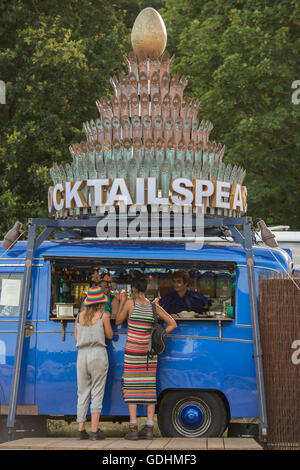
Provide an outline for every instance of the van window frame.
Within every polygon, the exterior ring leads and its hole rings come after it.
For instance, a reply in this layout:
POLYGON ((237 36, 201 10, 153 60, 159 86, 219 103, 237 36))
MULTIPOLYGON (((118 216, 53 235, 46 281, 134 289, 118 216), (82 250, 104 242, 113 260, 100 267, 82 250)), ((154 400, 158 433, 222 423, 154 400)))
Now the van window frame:
MULTIPOLYGON (((97 266, 111 270, 118 267, 126 267, 130 266, 131 269, 138 268, 145 265, 145 269, 153 267, 160 268, 168 268, 173 270, 186 269, 189 271, 195 269, 199 271, 205 270, 209 271, 209 270, 213 271, 213 267, 218 268, 219 272, 224 271, 234 273, 237 277, 237 264, 235 261, 205 260, 180 260, 173 260, 152 258, 150 259, 137 258, 133 259, 123 258, 113 258, 99 257, 95 258, 67 256, 48 256, 43 259, 50 261, 51 283, 52 284, 53 263, 55 262, 56 267, 78 266, 78 262, 84 268, 88 267, 92 270, 92 266, 97 266)), ((236 317, 236 291, 237 287, 236 284, 231 297, 231 304, 234 308, 234 316, 233 321, 236 317)), ((51 296, 48 316, 53 320, 53 316, 51 310, 51 306, 54 300, 52 297, 52 287, 51 290, 51 296)), ((184 318, 180 318, 180 320, 185 320, 184 318)))

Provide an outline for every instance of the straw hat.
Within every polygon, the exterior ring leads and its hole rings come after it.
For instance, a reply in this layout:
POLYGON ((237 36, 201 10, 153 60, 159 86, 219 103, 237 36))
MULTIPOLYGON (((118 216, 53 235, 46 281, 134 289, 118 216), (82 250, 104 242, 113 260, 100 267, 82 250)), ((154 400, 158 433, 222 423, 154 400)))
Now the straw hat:
POLYGON ((103 292, 101 288, 97 286, 89 287, 87 295, 84 300, 83 303, 84 306, 89 306, 96 303, 104 303, 108 302, 108 298, 103 292))

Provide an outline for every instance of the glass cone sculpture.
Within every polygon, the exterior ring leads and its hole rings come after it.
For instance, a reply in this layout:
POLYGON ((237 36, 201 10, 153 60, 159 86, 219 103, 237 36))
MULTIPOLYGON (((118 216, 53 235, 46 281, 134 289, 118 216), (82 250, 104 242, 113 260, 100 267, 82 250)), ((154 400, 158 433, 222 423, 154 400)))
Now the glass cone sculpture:
MULTIPOLYGON (((101 97, 95 102, 100 116, 82 124, 86 140, 69 146, 73 163, 67 163, 62 172, 56 165, 49 171, 54 185, 65 180, 74 181, 83 179, 116 178, 126 178, 133 200, 136 189, 135 178, 153 176, 157 179, 157 188, 164 197, 168 197, 171 180, 182 177, 191 179, 196 178, 225 181, 242 184, 245 177, 245 171, 241 168, 223 162, 225 146, 210 141, 210 134, 213 128, 212 123, 204 119, 200 120, 198 115, 200 106, 199 100, 188 98, 184 93, 188 80, 175 74, 171 76, 171 69, 174 59, 165 48, 164 24, 161 18, 152 8, 139 17, 133 35, 134 47, 126 59, 128 70, 127 75, 114 76, 109 80, 114 92, 111 98, 101 97), (147 24, 147 17, 159 31, 160 37, 159 42, 151 38, 151 25, 147 24)), ((93 203, 90 208, 75 209, 76 216, 97 213, 93 203)), ((56 212, 55 217, 59 218, 73 215, 73 209, 56 212)), ((231 216, 240 215, 238 211, 218 209, 218 213, 231 216)), ((85 188, 86 200, 91 200, 88 193, 89 189, 85 188)))

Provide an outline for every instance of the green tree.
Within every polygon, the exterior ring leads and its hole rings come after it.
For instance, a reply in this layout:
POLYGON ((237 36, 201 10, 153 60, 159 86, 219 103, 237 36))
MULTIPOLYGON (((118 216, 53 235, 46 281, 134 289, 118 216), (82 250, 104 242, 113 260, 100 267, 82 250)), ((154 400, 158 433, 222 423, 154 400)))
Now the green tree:
MULTIPOLYGON (((298 1, 212 0, 155 0, 152 6, 160 11, 166 23, 168 34, 168 50, 177 57, 172 70, 189 77, 188 94, 201 100, 199 117, 211 120, 215 125, 211 138, 226 145, 225 159, 243 166, 247 170, 248 214, 254 217, 262 217, 269 223, 284 223, 300 229, 300 214, 295 204, 300 195, 299 137, 296 126, 299 121, 300 106, 292 103, 292 82, 300 78, 299 63, 299 5, 298 1)), ((16 219, 26 222, 29 217, 47 216, 47 188, 50 181, 49 169, 55 163, 70 161, 69 144, 83 140, 82 122, 97 117, 96 98, 111 94, 109 77, 126 69, 123 58, 130 48, 130 35, 133 23, 140 10, 148 6, 145 0, 123 0, 112 3, 107 0, 72 0, 67 2, 28 0, 6 0, 0 4, 0 79, 6 83, 7 105, 0 105, 0 233, 4 234, 16 219)))
POLYGON ((293 104, 291 98, 293 91, 291 87, 294 80, 300 79, 299 55, 300 45, 300 4, 295 0, 288 1, 260 0, 166 0, 166 8, 160 11, 165 21, 168 33, 168 49, 177 56, 172 70, 188 77, 189 83, 186 92, 190 96, 201 100, 200 119, 209 119, 215 126, 210 138, 226 145, 225 160, 242 165, 247 171, 246 183, 248 190, 248 214, 255 218, 260 217, 270 224, 286 224, 295 229, 300 229, 300 212, 296 205, 300 197, 300 138, 299 131, 300 105, 293 104))
MULTIPOLYGON (((36 0, 7 0, 0 4, 0 79, 6 83, 6 105, 0 105, 0 231, 2 236, 17 218, 25 224, 29 217, 47 216, 47 188, 50 182, 49 168, 56 162, 60 163, 70 161, 71 157, 68 150, 70 144, 84 139, 82 122, 99 116, 95 103, 96 99, 111 93, 109 78, 115 73, 119 74, 125 66, 123 56, 127 52, 130 34, 124 23, 127 13, 121 2, 117 6, 106 0, 98 0, 94 2, 87 0, 62 2, 50 0, 40 2, 36 0)), ((137 14, 139 8, 136 4, 137 14)))

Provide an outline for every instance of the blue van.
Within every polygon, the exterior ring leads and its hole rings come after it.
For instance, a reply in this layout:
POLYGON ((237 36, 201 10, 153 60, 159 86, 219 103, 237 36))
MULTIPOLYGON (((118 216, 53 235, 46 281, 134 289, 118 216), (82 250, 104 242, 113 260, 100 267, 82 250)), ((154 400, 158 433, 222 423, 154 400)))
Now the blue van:
MULTIPOLYGON (((106 269, 110 272, 118 288, 125 288, 130 294, 130 275, 138 269, 149 279, 150 301, 171 290, 170 280, 172 272, 182 268, 190 274, 191 288, 199 291, 210 299, 210 307, 201 313, 184 312, 177 320, 178 328, 168 335, 166 352, 159 356, 157 379, 157 417, 160 430, 163 436, 197 437, 202 436, 221 436, 232 418, 254 418, 259 416, 259 400, 254 357, 253 323, 251 317, 246 251, 236 242, 205 243, 201 249, 192 249, 182 242, 113 242, 82 239, 44 241, 33 254, 32 275, 16 408, 16 429, 34 429, 40 436, 45 427, 47 418, 57 418, 72 421, 76 419, 77 386, 76 381, 76 361, 77 353, 74 337, 74 321, 90 275, 93 271, 106 269)), ((0 423, 1 435, 7 433, 6 422, 13 385, 14 365, 18 328, 20 304, 26 258, 27 242, 18 241, 10 251, 0 253, 0 423)), ((110 363, 101 419, 120 422, 128 419, 128 408, 122 399, 121 382, 127 328, 125 324, 116 326, 112 317, 114 337, 106 342, 110 363)), ((284 250, 253 246, 255 285, 257 293, 259 273, 291 271, 291 258, 284 250)), ((146 406, 138 406, 138 416, 146 416, 146 406)))

